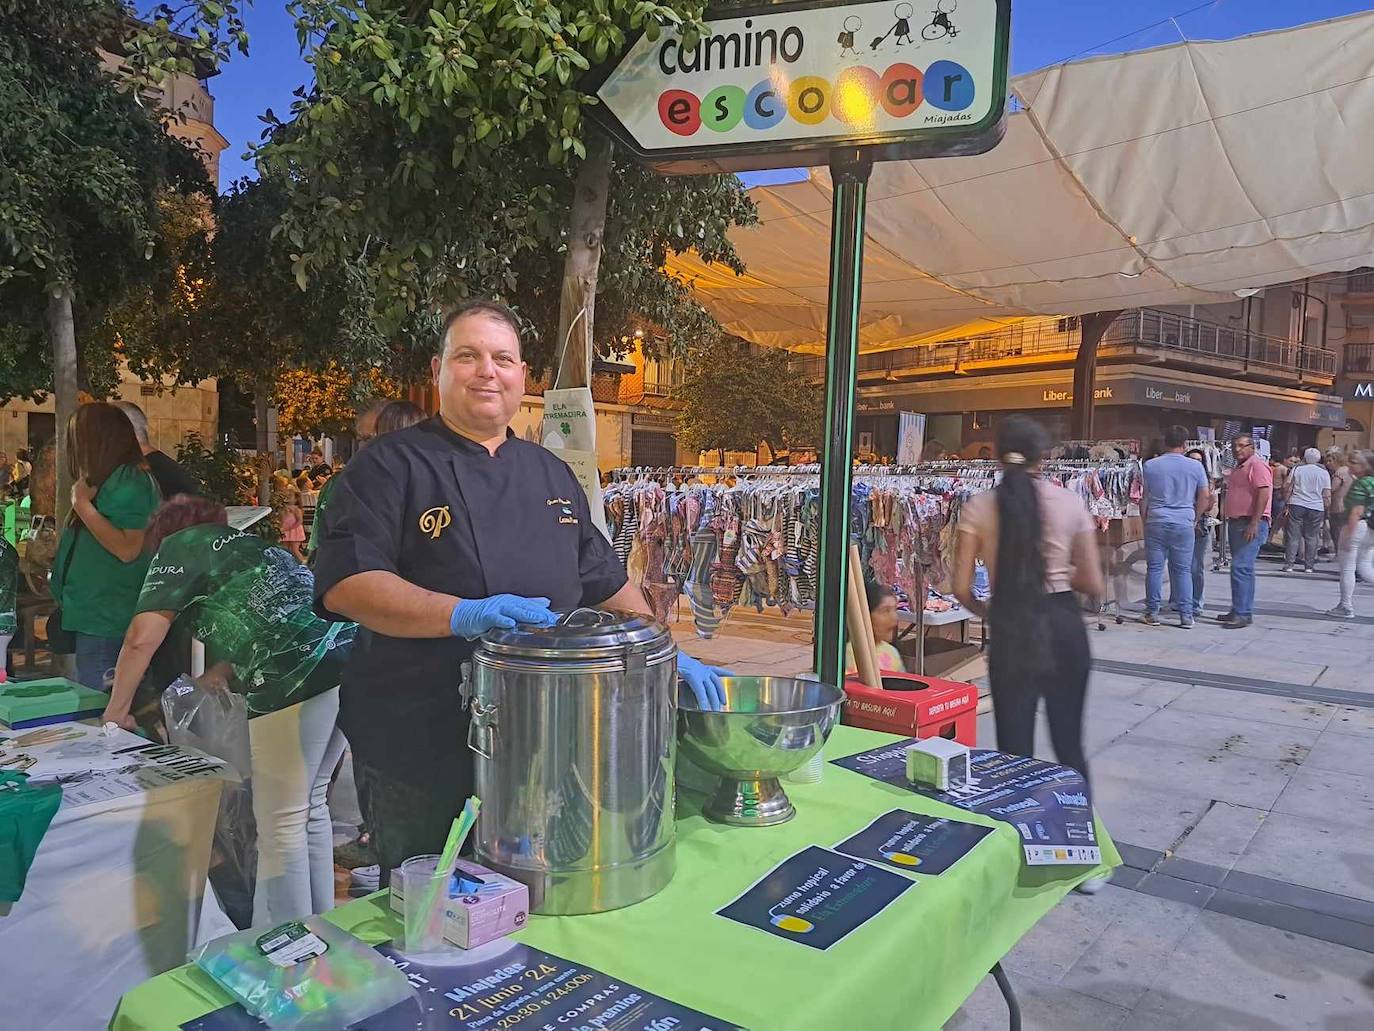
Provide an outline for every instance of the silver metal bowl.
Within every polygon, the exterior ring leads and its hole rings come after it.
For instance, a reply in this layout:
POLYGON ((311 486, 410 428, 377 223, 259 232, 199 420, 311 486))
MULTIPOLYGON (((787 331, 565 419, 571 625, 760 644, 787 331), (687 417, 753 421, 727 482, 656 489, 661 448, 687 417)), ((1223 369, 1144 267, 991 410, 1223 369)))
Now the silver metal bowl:
POLYGON ((768 826, 790 820, 796 811, 777 779, 801 767, 820 750, 838 720, 844 696, 840 688, 815 681, 775 677, 724 676, 725 702, 723 711, 702 711, 685 685, 679 692, 679 745, 685 755, 700 768, 722 779, 703 811, 710 820, 742 826, 768 826))

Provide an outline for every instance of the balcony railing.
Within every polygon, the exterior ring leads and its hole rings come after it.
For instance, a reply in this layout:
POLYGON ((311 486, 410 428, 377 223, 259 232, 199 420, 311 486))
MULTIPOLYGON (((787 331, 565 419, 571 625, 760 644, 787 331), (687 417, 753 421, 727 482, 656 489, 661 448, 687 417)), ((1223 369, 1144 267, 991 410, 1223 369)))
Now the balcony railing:
POLYGON ((1119 315, 1104 335, 1103 345, 1145 346, 1189 355, 1208 356, 1265 370, 1288 372, 1300 371, 1334 377, 1336 366, 1335 352, 1285 339, 1152 309, 1139 309, 1119 315))
MULTIPOLYGON (((1106 330, 1098 350, 1104 355, 1141 352, 1171 352, 1180 360, 1191 360, 1235 370, 1237 366, 1261 372, 1334 377, 1337 363, 1334 352, 1274 337, 1154 309, 1137 309, 1121 313, 1106 330)), ((1074 358, 1081 338, 1077 324, 1047 319, 1033 323, 1023 323, 997 332, 965 339, 859 356, 858 374, 959 370, 982 363, 1035 359, 1074 358)), ((823 358, 799 358, 798 371, 815 378, 825 375, 823 358)))
POLYGON ((1369 375, 1374 373, 1374 343, 1358 343, 1356 344, 1347 344, 1344 351, 1343 371, 1348 374, 1352 373, 1369 375))
POLYGON ((1352 294, 1374 294, 1374 270, 1367 270, 1350 274, 1347 281, 1347 293, 1352 294))

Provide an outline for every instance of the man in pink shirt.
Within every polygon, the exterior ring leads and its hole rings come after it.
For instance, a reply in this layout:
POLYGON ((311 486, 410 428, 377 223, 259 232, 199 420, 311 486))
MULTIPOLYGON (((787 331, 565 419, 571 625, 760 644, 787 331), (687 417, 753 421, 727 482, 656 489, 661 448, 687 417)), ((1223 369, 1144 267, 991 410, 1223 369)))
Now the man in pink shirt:
POLYGON ((1273 475, 1268 464, 1256 454, 1253 438, 1243 434, 1232 442, 1237 463, 1227 480, 1224 508, 1231 558, 1231 576, 1232 610, 1219 618, 1227 629, 1239 629, 1252 625, 1255 588, 1255 562, 1261 547, 1269 537, 1273 488, 1273 475))

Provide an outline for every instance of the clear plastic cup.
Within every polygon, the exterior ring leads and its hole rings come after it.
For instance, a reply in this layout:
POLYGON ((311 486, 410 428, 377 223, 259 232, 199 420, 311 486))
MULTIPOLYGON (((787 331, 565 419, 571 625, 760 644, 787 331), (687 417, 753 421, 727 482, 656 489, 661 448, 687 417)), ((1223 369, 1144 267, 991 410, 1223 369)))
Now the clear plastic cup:
POLYGON ((437 906, 431 912, 424 909, 435 877, 439 859, 438 855, 431 854, 413 857, 404 861, 398 871, 403 894, 404 952, 429 952, 444 948, 443 933, 445 918, 446 891, 441 891, 436 897, 437 906))

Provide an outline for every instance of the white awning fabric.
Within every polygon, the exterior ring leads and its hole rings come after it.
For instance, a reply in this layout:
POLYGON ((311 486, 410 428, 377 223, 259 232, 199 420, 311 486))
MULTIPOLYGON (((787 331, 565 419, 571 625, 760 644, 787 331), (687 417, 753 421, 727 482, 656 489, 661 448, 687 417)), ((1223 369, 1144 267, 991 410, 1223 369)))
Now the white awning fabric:
MULTIPOLYGON (((1012 80, 1020 108, 1009 116, 1004 142, 983 156, 875 164, 868 194, 861 348, 869 352, 988 329, 1023 315, 1081 314, 1114 308, 1233 301, 1235 292, 1374 264, 1374 16, 1374 12, 1222 42, 1194 42, 1056 66, 1012 80)), ((741 277, 686 255, 670 263, 727 330, 757 343, 809 351, 824 350, 831 188, 828 170, 816 167, 805 182, 754 190, 762 224, 733 236, 749 272, 741 277)))

